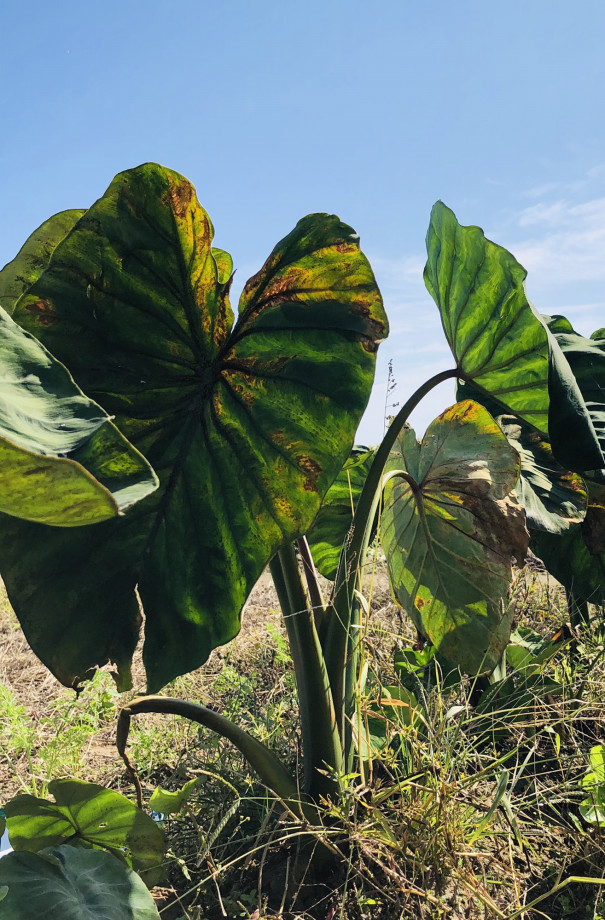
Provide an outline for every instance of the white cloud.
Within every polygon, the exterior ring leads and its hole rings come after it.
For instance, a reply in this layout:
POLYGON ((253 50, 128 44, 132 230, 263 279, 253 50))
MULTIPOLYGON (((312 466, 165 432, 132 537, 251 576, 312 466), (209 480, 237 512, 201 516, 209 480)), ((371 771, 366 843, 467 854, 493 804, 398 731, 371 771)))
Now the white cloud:
POLYGON ((510 246, 516 257, 531 274, 532 281, 537 284, 549 284, 565 282, 605 281, 605 197, 600 197, 580 203, 575 203, 569 200, 543 201, 521 211, 516 221, 519 228, 531 228, 532 235, 518 241, 510 246))

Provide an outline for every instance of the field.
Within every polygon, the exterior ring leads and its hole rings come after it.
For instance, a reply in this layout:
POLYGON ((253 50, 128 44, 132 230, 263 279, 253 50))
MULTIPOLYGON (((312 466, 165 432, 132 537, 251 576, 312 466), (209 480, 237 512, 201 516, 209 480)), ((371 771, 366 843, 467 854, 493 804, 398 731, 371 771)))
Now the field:
MULTIPOLYGON (((509 667, 509 679, 498 690, 465 680, 451 686, 393 668, 393 652, 416 642, 409 624, 392 602, 381 564, 370 581, 371 613, 364 624, 363 654, 368 676, 363 705, 366 755, 360 773, 350 776, 343 800, 324 803, 321 829, 298 823, 267 793, 229 742, 176 717, 140 716, 134 721, 129 750, 140 776, 146 802, 157 787, 172 791, 197 778, 195 787, 179 813, 162 820, 169 844, 165 885, 153 892, 163 920, 206 920, 277 917, 320 920, 426 918, 571 918, 597 920, 605 913, 602 891, 605 843, 599 823, 585 821, 579 808, 591 793, 580 782, 588 771, 590 749, 603 741, 603 639, 599 609, 582 635, 558 634, 567 617, 562 590, 535 566, 518 573, 510 600, 515 606, 515 622, 552 639, 552 651, 532 673, 509 667)), ((109 675, 101 671, 79 696, 61 687, 31 653, 3 593, 0 617, 0 779, 3 802, 19 792, 46 796, 50 779, 75 776, 134 795, 133 784, 113 745, 120 699, 109 675)), ((300 754, 294 679, 276 598, 268 575, 264 575, 250 600, 237 641, 214 652, 206 666, 166 688, 169 695, 200 701, 228 715, 296 767, 300 754)), ((139 662, 134 675, 142 690, 143 673, 139 662)))

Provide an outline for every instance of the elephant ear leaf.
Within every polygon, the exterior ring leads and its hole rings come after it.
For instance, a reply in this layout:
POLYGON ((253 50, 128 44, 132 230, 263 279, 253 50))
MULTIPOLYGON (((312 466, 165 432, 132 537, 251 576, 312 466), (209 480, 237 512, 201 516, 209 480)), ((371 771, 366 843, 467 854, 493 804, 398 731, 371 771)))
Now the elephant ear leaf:
POLYGON ((56 779, 49 783, 49 792, 54 798, 54 802, 27 794, 17 796, 5 805, 10 840, 14 851, 25 850, 37 852, 46 847, 67 844, 71 845, 104 848, 124 860, 131 868, 142 874, 148 884, 160 884, 163 878, 162 864, 166 847, 162 831, 152 818, 119 792, 94 784, 72 779, 56 779))
POLYGON ((112 414, 122 433, 143 453, 160 476, 160 490, 117 522, 81 529, 72 541, 18 524, 0 545, 0 564, 14 608, 27 626, 29 643, 65 684, 112 658, 122 672, 121 686, 128 684, 128 662, 136 639, 139 614, 135 585, 145 608, 144 659, 150 691, 205 662, 211 650, 237 634, 242 606, 267 562, 284 542, 306 532, 318 512, 323 496, 346 459, 372 387, 377 346, 388 330, 376 282, 352 229, 332 215, 306 216, 274 250, 262 270, 245 285, 235 328, 228 295, 232 263, 224 251, 212 249, 212 226, 190 183, 178 174, 151 163, 118 175, 102 198, 92 206, 54 251, 47 269, 18 302, 14 317, 68 366, 78 384, 112 414), (43 592, 25 580, 24 566, 35 569, 43 592), (67 557, 75 560, 67 581, 56 562, 67 557))
POLYGON ((318 570, 324 577, 333 580, 336 576, 341 550, 352 524, 354 512, 375 454, 375 450, 360 446, 355 446, 350 455, 327 492, 321 508, 314 523, 307 536, 313 559, 318 570))
POLYGON ((157 486, 157 479, 146 460, 119 432, 102 409, 79 390, 65 368, 55 360, 41 344, 21 329, 4 311, 0 309, 0 470, 0 512, 49 525, 69 527, 95 523, 116 517, 134 502, 150 494, 157 486))
POLYGON ((84 214, 84 210, 69 210, 58 213, 44 222, 27 240, 15 258, 0 271, 0 307, 11 315, 18 299, 33 283, 45 269, 56 246, 71 230, 79 218, 84 214))
POLYGON ((447 410, 430 425, 420 444, 411 429, 404 430, 388 461, 381 527, 381 540, 386 556, 392 588, 399 603, 410 615, 419 631, 435 645, 439 658, 450 667, 458 667, 469 675, 491 671, 499 660, 508 640, 512 618, 500 606, 512 577, 512 559, 523 560, 528 541, 523 510, 512 493, 519 475, 520 459, 488 412, 478 404, 467 400, 447 410))
POLYGON ((525 270, 507 250, 486 239, 480 227, 461 227, 452 211, 439 201, 433 208, 427 236, 428 258, 424 274, 425 282, 439 309, 445 334, 456 361, 460 376, 499 403, 501 410, 516 415, 548 437, 556 457, 564 467, 578 471, 601 467, 601 452, 590 415, 572 371, 556 340, 528 299, 524 288, 525 270))

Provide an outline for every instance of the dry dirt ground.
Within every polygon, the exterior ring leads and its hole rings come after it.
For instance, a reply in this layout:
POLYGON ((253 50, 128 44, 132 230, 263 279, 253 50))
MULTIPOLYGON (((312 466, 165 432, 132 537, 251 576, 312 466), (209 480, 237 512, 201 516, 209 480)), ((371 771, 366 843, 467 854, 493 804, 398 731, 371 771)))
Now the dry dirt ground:
MULTIPOLYGON (((0 803, 23 791, 31 791, 31 773, 42 783, 47 782, 54 771, 40 755, 49 744, 57 743, 71 721, 82 713, 86 706, 86 691, 71 713, 70 705, 75 702, 75 693, 61 685, 32 652, 8 601, 4 587, 0 581, 0 803), (29 741, 20 753, 15 753, 11 738, 24 727, 29 741)), ((244 610, 241 632, 234 642, 213 652, 208 662, 195 675, 195 679, 210 695, 209 702, 220 704, 212 699, 212 679, 222 668, 227 649, 239 659, 258 650, 267 640, 267 623, 272 624, 273 630, 282 631, 281 616, 277 598, 270 575, 267 571, 261 576, 244 610)), ((86 738, 77 765, 77 775, 103 784, 114 783, 122 770, 122 764, 115 747, 115 706, 119 707, 122 701, 117 695, 113 700, 109 720, 86 738)), ((401 617, 391 600, 386 572, 378 571, 373 587, 374 612, 394 621, 393 626, 399 631, 402 627, 401 617)), ((140 692, 144 692, 145 678, 139 649, 134 661, 133 676, 134 687, 140 692)), ((180 692, 171 688, 168 694, 180 696, 180 692)), ((107 688, 112 695, 112 684, 108 679, 107 688)), ((123 698, 128 701, 133 692, 123 698)))

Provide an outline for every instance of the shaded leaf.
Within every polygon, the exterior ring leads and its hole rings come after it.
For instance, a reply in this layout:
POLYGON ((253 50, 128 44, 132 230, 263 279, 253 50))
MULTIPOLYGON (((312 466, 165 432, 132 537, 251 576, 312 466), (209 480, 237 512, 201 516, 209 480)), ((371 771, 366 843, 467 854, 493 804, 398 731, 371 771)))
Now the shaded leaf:
POLYGON ((583 397, 596 433, 601 450, 601 462, 593 464, 593 469, 605 468, 605 336, 599 335, 604 330, 599 330, 589 339, 577 333, 565 317, 557 315, 544 318, 571 368, 583 397))
POLYGON ((430 425, 420 445, 411 429, 404 431, 386 467, 393 475, 385 486, 381 538, 386 555, 392 587, 401 606, 410 614, 420 632, 435 645, 440 659, 471 674, 492 670, 501 656, 509 637, 511 614, 503 612, 502 601, 512 577, 512 559, 523 560, 528 540, 522 509, 511 493, 519 476, 520 459, 488 412, 481 406, 468 400, 449 409, 430 425))
POLYGON ((43 849, 38 853, 24 851, 11 853, 0 861, 0 885, 8 888, 2 901, 2 920, 31 920, 35 918, 56 918, 62 920, 159 920, 159 915, 152 898, 141 879, 123 863, 104 851, 79 849, 64 846, 43 849))
POLYGON ((572 372, 555 339, 529 301, 524 290, 525 270, 508 251, 486 239, 480 227, 461 227, 452 211, 438 201, 433 208, 427 236, 428 259, 424 273, 425 282, 440 311, 444 331, 462 377, 496 400, 503 408, 526 421, 550 439, 556 456, 563 466, 578 471, 600 467, 601 452, 589 414, 572 372))
POLYGON ((100 847, 125 860, 128 865, 145 876, 146 881, 153 884, 162 878, 162 864, 165 848, 163 832, 151 818, 121 794, 98 785, 77 780, 60 779, 49 782, 49 791, 55 802, 25 794, 17 796, 5 805, 10 840, 14 850, 37 852, 45 847, 65 844, 100 847))
POLYGON ((583 522, 560 536, 544 533, 537 533, 532 536, 531 549, 544 563, 547 569, 564 587, 579 605, 590 603, 601 605, 605 604, 605 485, 586 476, 585 481, 588 493, 588 502, 586 515, 583 522))
POLYGON ((160 476, 160 490, 118 522, 79 530, 76 540, 30 525, 1 523, 0 565, 12 603, 34 650, 63 682, 69 684, 109 658, 117 661, 125 686, 132 641, 114 637, 127 627, 135 638, 139 613, 134 589, 137 584, 146 614, 144 658, 150 690, 201 664, 212 650, 238 633, 241 607, 264 567, 281 544, 307 531, 327 490, 347 456, 372 385, 377 344, 386 333, 386 320, 375 280, 352 229, 331 215, 309 215, 278 245, 260 272, 245 285, 234 330, 228 298, 229 258, 211 247, 212 225, 184 177, 151 163, 119 175, 55 250, 48 268, 18 304, 14 316, 68 366, 78 383, 110 413, 125 436, 143 452, 160 476), (70 559, 70 577, 67 581, 57 561, 70 559), (27 578, 33 568, 43 592, 27 578))
POLYGON ((341 550, 351 526, 355 509, 373 459, 375 451, 366 447, 356 446, 328 490, 316 519, 307 535, 309 546, 317 569, 325 577, 333 581, 336 575, 341 550))
POLYGON ((156 489, 158 481, 146 460, 120 433, 103 410, 80 392, 65 368, 55 360, 41 344, 21 329, 4 311, 0 310, 0 502, 0 511, 26 519, 57 526, 71 526, 90 524, 109 519, 156 489))
POLYGON ((521 473, 516 490, 518 497, 526 512, 528 529, 555 534, 563 533, 584 519, 587 507, 587 496, 584 480, 578 475, 561 467, 554 458, 550 443, 529 426, 510 416, 500 416, 496 420, 521 458, 521 473))

